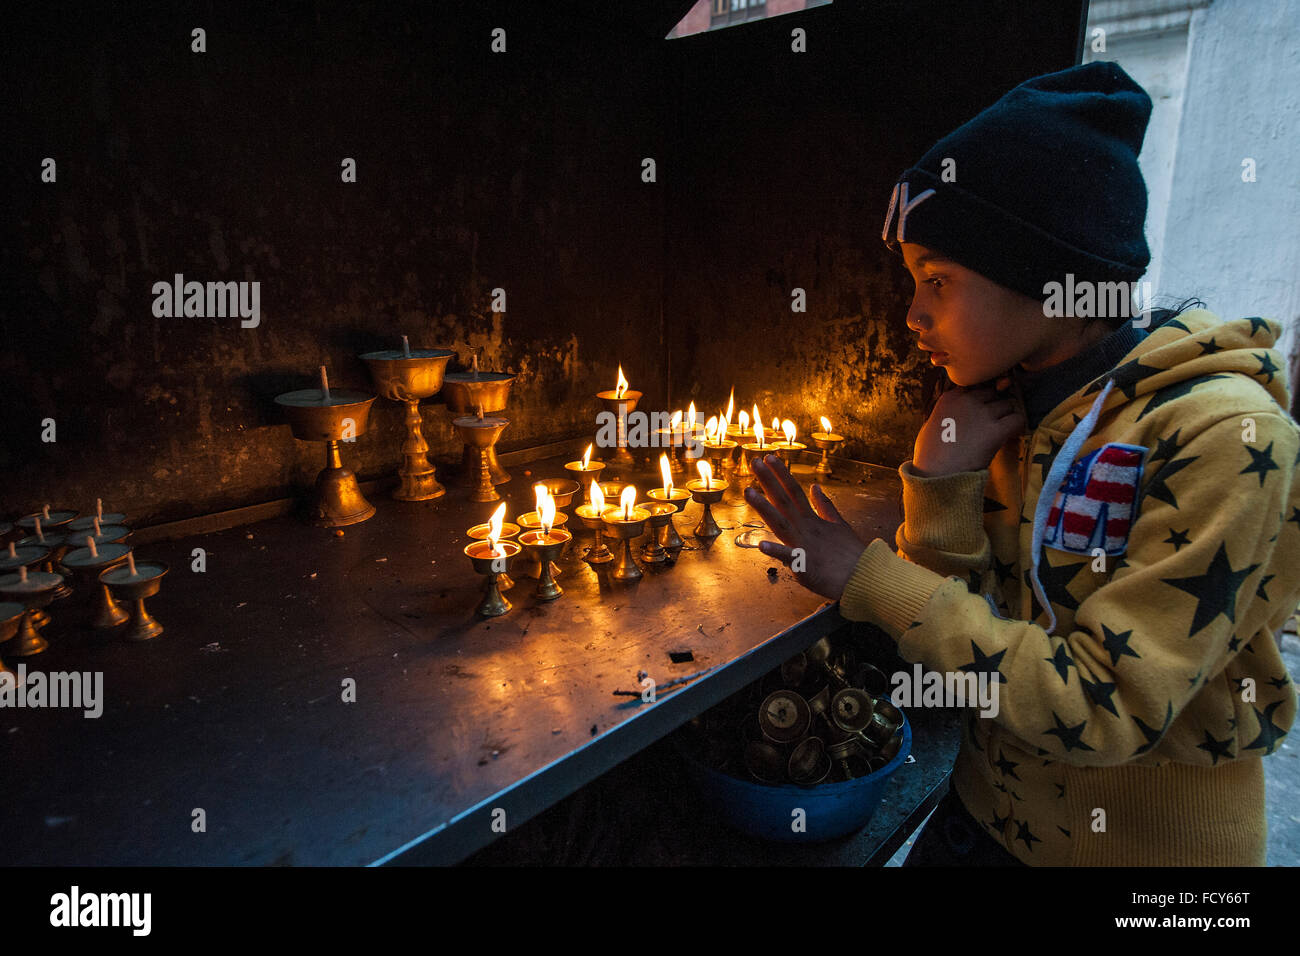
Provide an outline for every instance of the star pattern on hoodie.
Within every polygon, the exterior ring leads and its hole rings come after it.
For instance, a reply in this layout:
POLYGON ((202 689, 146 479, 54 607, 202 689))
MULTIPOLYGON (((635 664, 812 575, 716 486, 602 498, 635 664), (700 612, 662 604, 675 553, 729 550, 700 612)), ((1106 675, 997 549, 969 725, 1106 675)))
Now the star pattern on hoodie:
POLYGON ((1167 712, 1162 726, 1158 729, 1148 725, 1139 717, 1130 714, 1132 720, 1137 724, 1140 731, 1146 740, 1145 744, 1137 749, 1131 756, 1136 757, 1149 751, 1160 739, 1168 729, 1173 720, 1172 701, 1167 703, 1167 712))
POLYGON ((1178 440, 1181 432, 1181 427, 1171 435, 1166 438, 1158 438, 1156 446, 1151 452, 1147 460, 1148 466, 1157 459, 1171 461, 1185 445, 1179 444, 1178 440))
POLYGON ((1196 606, 1188 634, 1189 638, 1201 630, 1221 613, 1234 623, 1237 593, 1245 579, 1260 567, 1258 563, 1239 569, 1233 569, 1227 557, 1225 545, 1221 542, 1214 556, 1203 574, 1179 578, 1161 578, 1162 582, 1186 592, 1196 598, 1196 606))
POLYGON ((1015 773, 1015 768, 1020 764, 1008 760, 1003 752, 999 749, 999 757, 995 764, 999 769, 1002 774, 1016 780, 1022 779, 1015 773))
POLYGON ((1293 507, 1291 517, 1287 518, 1285 522, 1294 523, 1300 528, 1300 507, 1293 507))
POLYGON ((1088 395, 1101 390, 1107 379, 1113 380, 1116 385, 1130 401, 1136 397, 1137 384, 1144 379, 1168 369, 1142 365, 1140 358, 1119 366, 1093 382, 1082 394, 1088 395))
POLYGON ((1103 638, 1103 648, 1110 654, 1112 667, 1116 666, 1122 656, 1130 656, 1140 660, 1140 655, 1128 646, 1133 630, 1131 629, 1117 633, 1102 624, 1103 638))
POLYGON ((1117 684, 1106 682, 1092 682, 1080 677, 1080 681, 1089 699, 1095 704, 1107 710, 1114 716, 1119 716, 1114 704, 1111 698, 1117 688, 1117 684))
POLYGON ((1256 590, 1256 596, 1265 601, 1270 600, 1265 590, 1267 584, 1277 575, 1272 574, 1262 576, 1256 590))
POLYGON ((1027 821, 1016 820, 1017 833, 1014 839, 1023 841, 1028 849, 1032 851, 1034 842, 1042 842, 1041 839, 1033 835, 1031 830, 1027 821))
POLYGON ((1053 656, 1042 659, 1052 665, 1064 683, 1068 685, 1069 667, 1073 666, 1074 662, 1066 649, 1065 641, 1061 641, 1056 647, 1053 656))
POLYGON ((1176 532, 1173 528, 1169 528, 1170 534, 1162 543, 1172 544, 1177 552, 1183 545, 1191 543, 1188 534, 1191 528, 1176 532))
POLYGON ((1039 465, 1041 469, 1041 481, 1045 482, 1049 471, 1056 456, 1063 446, 1052 437, 1048 435, 1049 445, 1049 450, 1045 452, 1040 452, 1032 457, 1031 461, 1035 464, 1039 465))
POLYGON ((1202 343, 1198 343, 1202 350, 1201 355, 1213 354, 1224 349, 1222 347, 1216 345, 1216 337, 1211 337, 1208 342, 1202 343))
POLYGON ((1002 659, 1007 652, 1005 648, 993 655, 986 655, 974 640, 970 640, 974 660, 971 663, 961 666, 959 671, 988 675, 990 680, 994 679, 994 674, 999 683, 1007 683, 1007 677, 999 669, 1002 659))
POLYGON ((1266 382, 1271 384, 1273 380, 1274 374, 1281 369, 1273 363, 1270 354, 1266 352, 1262 354, 1252 353, 1253 357, 1260 361, 1261 367, 1255 374, 1259 376, 1267 375, 1266 382))
POLYGON ((1212 765, 1216 765, 1220 756, 1231 759, 1233 755, 1231 750, 1232 738, 1230 737, 1223 740, 1216 740, 1207 729, 1204 733, 1204 741, 1196 748, 1204 750, 1212 756, 1212 765))
POLYGON ((1013 563, 1005 563, 1001 561, 994 555, 992 559, 994 571, 1000 584, 1015 578, 1015 571, 1013 563))
POLYGON ((1095 750, 1080 739, 1086 726, 1086 720, 1072 726, 1065 724, 1053 710, 1052 715, 1056 726, 1042 732, 1046 735, 1058 736, 1067 753, 1075 749, 1089 751, 1095 750))
MULTIPOLYGON (((1090 563, 1088 561, 1054 566, 1047 557, 1048 552, 1044 551, 1044 561, 1039 565, 1038 574, 1044 593, 1050 602, 1060 607, 1076 611, 1079 606, 1078 599, 1068 590, 1068 586, 1077 576, 1082 569, 1090 563)), ((1027 586, 1033 591, 1032 583, 1027 580, 1027 586)))
POLYGON ((1273 459, 1272 452, 1274 442, 1270 442, 1265 450, 1259 451, 1248 444, 1243 446, 1253 460, 1238 474, 1258 473, 1260 487, 1263 486, 1268 470, 1279 470, 1279 467, 1273 459))
POLYGON ((1143 501, 1147 496, 1165 502, 1178 509, 1177 498, 1167 483, 1171 477, 1198 459, 1201 456, 1193 456, 1188 458, 1169 461, 1155 474, 1147 485, 1143 495, 1143 501))
POLYGON ((1242 320, 1251 322, 1251 330, 1250 334, 1252 338, 1260 330, 1268 331, 1268 326, 1265 320, 1260 317, 1247 317, 1242 320))
POLYGON ((1190 379, 1170 385, 1155 392, 1141 411, 1133 421, 1139 421, 1159 407, 1184 396, 1197 386, 1211 380, 1227 378, 1226 374, 1211 374, 1190 379))
POLYGON ((1287 731, 1272 722, 1272 713, 1285 702, 1280 700, 1268 705, 1262 713, 1257 707, 1251 705, 1259 724, 1259 735, 1251 742, 1245 745, 1243 749, 1264 749, 1264 755, 1271 754, 1276 747, 1278 741, 1286 736, 1287 731))

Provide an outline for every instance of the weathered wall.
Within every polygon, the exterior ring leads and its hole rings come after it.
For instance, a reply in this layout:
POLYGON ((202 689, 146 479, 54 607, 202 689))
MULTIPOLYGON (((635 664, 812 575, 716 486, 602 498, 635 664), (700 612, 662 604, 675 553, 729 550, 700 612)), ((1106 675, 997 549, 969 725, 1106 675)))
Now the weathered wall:
POLYGON ((904 322, 913 286, 900 260, 885 248, 880 237, 892 184, 929 145, 1024 79, 1076 63, 1081 3, 838 2, 801 13, 673 41, 687 99, 672 134, 681 158, 668 211, 672 254, 667 311, 676 324, 670 385, 682 404, 692 395, 712 413, 734 385, 741 408, 757 403, 768 424, 774 415, 792 418, 804 435, 824 413, 849 440, 841 451, 849 456, 895 466, 907 458, 921 423, 921 380, 930 371, 904 322), (807 54, 790 53, 792 28, 807 29, 807 54), (794 288, 806 290, 807 313, 791 313, 794 288))
MULTIPOLYGON (((18 230, 2 247, 9 292, 0 298, 7 346, 0 354, 0 458, 6 515, 57 505, 86 509, 98 495, 140 525, 283 497, 312 480, 323 452, 293 439, 271 401, 279 392, 312 385, 323 362, 337 387, 370 387, 359 352, 397 345, 404 332, 419 346, 484 347, 484 366, 518 372, 504 449, 592 432, 596 390, 610 387, 619 360, 650 407, 678 408, 694 397, 707 416, 735 384, 738 400, 809 425, 825 412, 853 439, 846 453, 894 465, 905 458, 919 420, 920 358, 903 323, 911 282, 877 237, 894 177, 932 141, 1023 78, 1074 62, 1080 4, 847 2, 685 39, 662 39, 689 4, 667 0, 617 7, 575 0, 537 5, 483 2, 239 9, 123 6, 109 13, 76 9, 11 23, 3 51, 17 118, 10 144, 18 230), (188 279, 261 281, 262 325, 244 330, 236 319, 154 318, 152 284, 180 272, 188 279), (492 27, 507 28, 508 55, 488 52, 492 27), (808 54, 788 52, 793 27, 808 29, 808 54), (792 287, 808 290, 808 314, 789 313, 792 287), (44 156, 58 159, 58 184, 38 181, 44 156), (341 158, 357 158, 358 183, 340 183, 341 158), (207 28, 208 53, 190 52, 190 29, 207 28), (641 182, 641 158, 657 159, 659 184, 641 182), (491 314, 489 292, 507 290, 508 312, 491 314), (40 421, 56 420, 58 442, 40 442, 40 421)), ((376 402, 370 430, 345 455, 364 479, 392 473, 398 463, 402 409, 376 402)), ((460 451, 437 400, 426 404, 426 433, 436 457, 451 461, 460 451)))
MULTIPOLYGON (((483 367, 518 372, 504 450, 590 431, 595 390, 613 386, 617 360, 648 399, 663 397, 660 362, 661 192, 640 180, 640 158, 661 155, 661 45, 558 10, 477 3, 298 7, 292 14, 260 4, 218 15, 206 4, 191 15, 161 4, 53 15, 14 28, 6 51, 19 118, 6 149, 16 171, 18 234, 5 244, 12 293, 1 298, 7 342, 0 359, 4 512, 24 513, 47 501, 83 509, 100 496, 141 524, 273 499, 309 483, 323 462, 322 446, 295 442, 272 404, 276 393, 315 385, 317 365, 328 364, 333 386, 371 389, 362 351, 399 346, 403 332, 418 346, 483 347, 483 367), (152 284, 178 272, 197 280, 260 280, 261 327, 244 330, 236 319, 154 318, 152 284), (506 289, 508 312, 492 315, 488 296, 495 286, 506 289), (507 28, 507 55, 488 51, 493 26, 507 28), (58 160, 56 185, 38 182, 44 156, 58 160), (57 422, 57 443, 40 442, 40 421, 48 415, 57 422), (193 26, 208 29, 206 54, 189 51, 193 26), (342 157, 357 159, 357 183, 340 182, 342 157)), ((402 435, 402 408, 380 400, 372 411, 372 429, 345 452, 363 479, 394 471, 402 435)), ((448 416, 436 400, 426 404, 426 435, 436 455, 459 458, 448 416)))

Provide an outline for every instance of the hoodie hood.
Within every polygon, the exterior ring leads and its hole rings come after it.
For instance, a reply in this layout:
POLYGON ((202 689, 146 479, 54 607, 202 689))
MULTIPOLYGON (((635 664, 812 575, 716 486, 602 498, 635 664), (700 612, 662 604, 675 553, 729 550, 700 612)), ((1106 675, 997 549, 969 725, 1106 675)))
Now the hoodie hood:
MULTIPOLYGON (((1284 411, 1290 403, 1280 354, 1273 346, 1282 331, 1278 323, 1257 316, 1222 322, 1212 313, 1203 309, 1185 312, 1160 324, 1114 368, 1065 400, 1044 419, 1041 428, 1069 433, 1046 474, 1036 505, 1032 531, 1031 588, 1049 616, 1048 634, 1055 632, 1056 616, 1041 584, 1039 569, 1049 516, 1072 465, 1103 414, 1131 402, 1145 402, 1135 419, 1139 421, 1156 408, 1181 399, 1204 383, 1244 376, 1256 381, 1284 411)), ((1142 446, 1120 445, 1121 451, 1136 453, 1147 451, 1142 446)))

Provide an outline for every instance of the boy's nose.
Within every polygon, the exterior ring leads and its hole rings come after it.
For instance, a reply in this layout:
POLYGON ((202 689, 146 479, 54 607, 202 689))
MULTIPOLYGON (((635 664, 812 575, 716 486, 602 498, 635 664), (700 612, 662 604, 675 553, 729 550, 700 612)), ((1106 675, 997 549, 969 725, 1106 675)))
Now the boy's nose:
POLYGON ((917 303, 916 297, 914 299, 907 314, 906 321, 908 328, 916 332, 923 332, 929 329, 931 325, 931 319, 917 303))

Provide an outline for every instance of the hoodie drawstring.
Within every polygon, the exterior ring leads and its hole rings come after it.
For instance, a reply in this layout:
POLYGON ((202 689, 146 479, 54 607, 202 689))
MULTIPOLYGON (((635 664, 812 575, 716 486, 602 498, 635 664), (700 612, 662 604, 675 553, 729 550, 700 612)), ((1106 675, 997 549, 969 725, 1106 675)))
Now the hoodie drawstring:
POLYGON ((1057 455, 1045 479, 1036 506, 1032 534, 1032 568, 1031 577, 1032 589, 1040 604, 1047 612, 1049 620, 1046 630, 1049 635, 1053 633, 1057 623, 1051 602, 1047 598, 1039 578, 1039 565, 1047 521, 1057 493, 1063 484, 1077 454, 1094 429, 1105 401, 1114 386, 1114 379, 1109 379, 1086 415, 1067 438, 1057 455))

